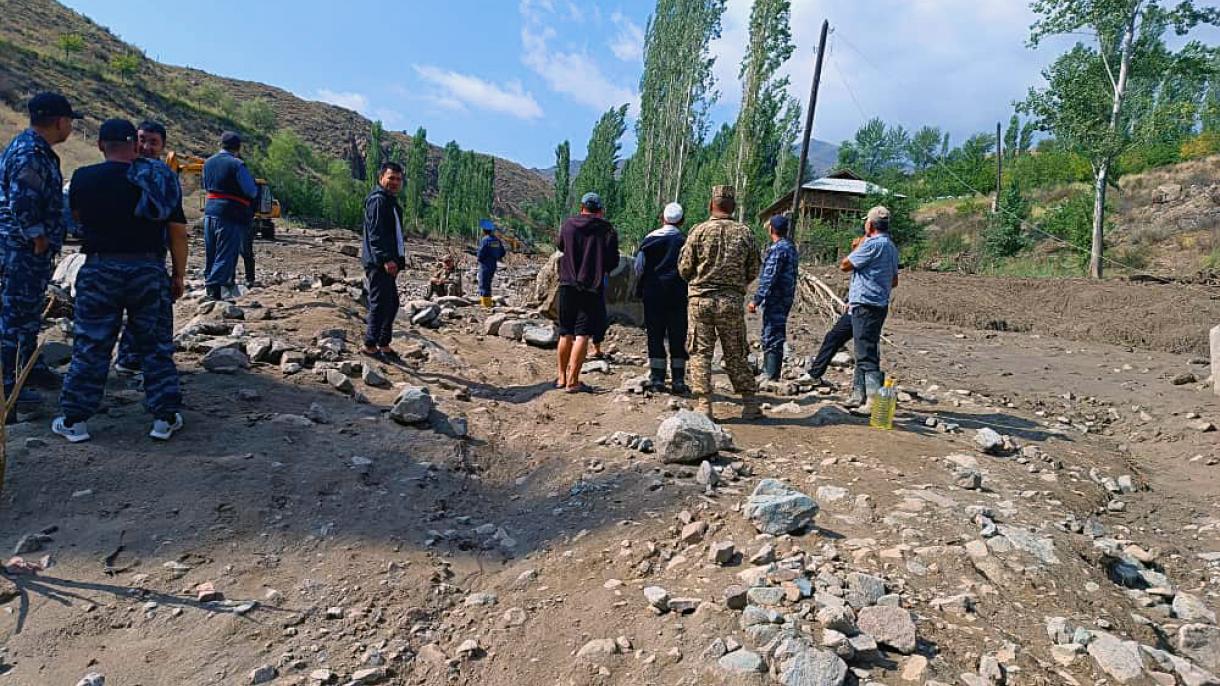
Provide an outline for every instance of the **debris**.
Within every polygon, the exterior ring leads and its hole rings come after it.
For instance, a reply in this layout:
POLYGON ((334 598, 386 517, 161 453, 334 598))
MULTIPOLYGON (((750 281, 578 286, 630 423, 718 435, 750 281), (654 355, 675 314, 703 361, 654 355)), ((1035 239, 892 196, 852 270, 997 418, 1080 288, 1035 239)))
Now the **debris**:
POLYGON ((780 481, 772 479, 762 479, 744 505, 742 512, 755 526, 760 532, 775 535, 795 532, 811 525, 819 509, 815 501, 807 495, 780 481))

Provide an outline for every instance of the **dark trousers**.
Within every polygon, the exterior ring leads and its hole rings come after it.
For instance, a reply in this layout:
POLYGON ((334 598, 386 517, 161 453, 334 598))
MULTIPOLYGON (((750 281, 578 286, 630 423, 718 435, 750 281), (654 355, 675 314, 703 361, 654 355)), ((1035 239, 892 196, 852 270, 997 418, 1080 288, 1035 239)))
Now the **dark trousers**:
POLYGON ((478 267, 478 284, 479 296, 484 297, 490 297, 492 294, 492 282, 498 266, 494 263, 490 264, 480 263, 478 267))
POLYGON ((237 261, 243 250, 244 242, 250 230, 249 224, 211 216, 204 216, 205 267, 205 282, 208 287, 223 287, 235 285, 237 261))
POLYGON ((255 270, 254 244, 255 230, 253 225, 248 225, 246 229, 242 247, 241 255, 244 265, 245 275, 245 279, 248 285, 254 283, 256 279, 255 270))
POLYGON ((18 370, 24 366, 37 348, 47 287, 52 274, 52 255, 49 251, 41 255, 35 255, 31 246, 9 244, 5 252, 5 276, 0 292, 0 362, 3 366, 3 382, 6 393, 12 390, 18 370))
POLYGON ((62 413, 71 422, 86 420, 96 412, 102 400, 111 358, 125 314, 129 330, 133 332, 135 352, 144 360, 146 407, 156 418, 169 419, 181 407, 181 397, 178 374, 171 355, 162 354, 158 342, 158 328, 165 302, 170 296, 170 286, 164 263, 152 259, 127 261, 90 257, 78 274, 75 310, 73 355, 60 397, 62 413))
POLYGON ((767 303, 763 311, 763 324, 761 336, 761 345, 764 352, 783 354, 786 337, 786 327, 792 303, 788 302, 767 303))
POLYGON ((848 313, 844 313, 827 333, 816 357, 808 370, 811 377, 820 378, 825 374, 833 357, 849 340, 854 340, 856 364, 861 373, 879 371, 879 343, 884 322, 888 314, 888 308, 863 305, 853 305, 848 313))
POLYGON ((393 325, 400 307, 400 302, 395 278, 385 271, 382 266, 365 266, 365 284, 368 295, 369 310, 367 317, 367 325, 364 344, 368 347, 388 347, 392 341, 393 325))
POLYGON ((645 325, 647 336, 648 357, 652 360, 663 360, 667 359, 666 344, 668 342, 669 358, 673 360, 686 360, 689 356, 686 349, 686 340, 688 328, 688 306, 686 288, 684 284, 679 287, 668 287, 660 286, 645 291, 643 297, 645 325))

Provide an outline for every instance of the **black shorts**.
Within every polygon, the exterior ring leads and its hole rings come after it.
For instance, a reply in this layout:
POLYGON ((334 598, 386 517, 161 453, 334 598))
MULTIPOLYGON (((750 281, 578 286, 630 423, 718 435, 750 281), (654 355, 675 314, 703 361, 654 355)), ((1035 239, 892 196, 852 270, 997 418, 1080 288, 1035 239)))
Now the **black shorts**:
POLYGON ((557 298, 559 336, 596 336, 605 329, 606 315, 605 303, 602 294, 596 291, 583 290, 575 286, 562 285, 558 287, 557 298))

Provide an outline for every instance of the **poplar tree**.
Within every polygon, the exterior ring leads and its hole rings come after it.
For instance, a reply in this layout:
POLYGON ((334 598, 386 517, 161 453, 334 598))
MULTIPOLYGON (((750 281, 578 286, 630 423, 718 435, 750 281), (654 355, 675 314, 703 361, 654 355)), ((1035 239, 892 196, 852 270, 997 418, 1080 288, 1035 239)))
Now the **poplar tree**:
POLYGON ((626 130, 626 119, 628 104, 620 107, 610 109, 600 117, 593 130, 589 141, 585 160, 572 186, 574 194, 580 196, 592 191, 600 195, 608 214, 614 214, 621 208, 616 176, 622 137, 626 130))
POLYGON ((457 204, 462 151, 459 145, 454 141, 450 141, 444 148, 438 174, 438 192, 431 207, 432 223, 434 230, 443 235, 450 233, 457 204))
POLYGON ((405 170, 405 180, 404 215, 417 229, 425 214, 424 190, 427 182, 427 175, 426 171, 428 147, 426 130, 420 126, 411 139, 405 170))
POLYGON ((556 147, 556 166, 554 174, 554 193, 551 217, 553 224, 558 225, 568 210, 571 188, 571 169, 570 142, 566 140, 556 147))
POLYGON ((380 167, 383 156, 382 148, 384 133, 382 124, 380 120, 373 122, 370 129, 368 148, 366 153, 365 176, 369 183, 370 187, 375 186, 379 180, 380 167))

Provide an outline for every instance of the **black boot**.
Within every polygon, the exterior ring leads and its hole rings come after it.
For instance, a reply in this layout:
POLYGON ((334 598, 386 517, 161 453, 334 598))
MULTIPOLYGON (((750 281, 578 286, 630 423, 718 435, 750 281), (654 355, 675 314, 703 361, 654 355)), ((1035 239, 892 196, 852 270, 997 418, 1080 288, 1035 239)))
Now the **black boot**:
POLYGON ((675 361, 671 369, 672 380, 671 389, 674 394, 684 396, 689 394, 690 390, 685 381, 685 368, 684 361, 675 361), (684 362, 680 366, 678 362, 684 362))
POLYGON ((772 381, 779 381, 782 365, 782 353, 776 352, 766 352, 764 355, 764 372, 767 378, 772 381))
POLYGON ((205 301, 218 301, 222 299, 222 287, 218 285, 208 285, 206 288, 206 292, 205 301))
POLYGON ((660 392, 664 391, 666 374, 665 369, 665 359, 650 359, 650 364, 649 379, 645 390, 653 392, 660 392))

